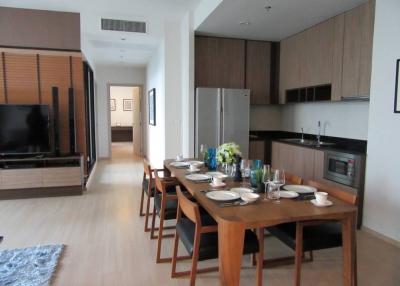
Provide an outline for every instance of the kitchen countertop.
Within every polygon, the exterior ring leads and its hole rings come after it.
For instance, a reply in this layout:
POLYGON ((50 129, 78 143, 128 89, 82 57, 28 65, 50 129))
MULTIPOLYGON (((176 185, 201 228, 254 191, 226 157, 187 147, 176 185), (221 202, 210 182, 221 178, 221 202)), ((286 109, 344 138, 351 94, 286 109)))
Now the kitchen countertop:
MULTIPOLYGON (((363 140, 343 138, 327 136, 321 136, 321 141, 332 143, 336 144, 332 146, 317 146, 307 145, 296 142, 288 142, 283 139, 296 138, 301 139, 301 133, 290 132, 282 131, 250 131, 250 141, 262 140, 271 141, 275 141, 287 144, 324 151, 336 151, 349 153, 354 154, 360 154, 365 155, 367 148, 367 141, 363 140)), ((304 134, 304 139, 309 140, 316 140, 316 135, 312 134, 304 134)))

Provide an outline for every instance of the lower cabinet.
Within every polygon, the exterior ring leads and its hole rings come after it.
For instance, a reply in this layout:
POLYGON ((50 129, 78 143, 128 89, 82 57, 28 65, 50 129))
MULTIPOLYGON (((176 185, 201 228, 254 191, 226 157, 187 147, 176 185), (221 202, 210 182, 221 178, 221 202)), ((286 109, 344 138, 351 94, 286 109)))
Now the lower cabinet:
POLYGON ((348 191, 355 192, 358 190, 351 187, 340 184, 324 178, 324 159, 325 153, 324 151, 277 142, 272 142, 272 168, 279 168, 302 177, 305 183, 309 180, 317 181, 329 185, 339 187, 348 191))
POLYGON ((303 178, 305 181, 314 179, 314 172, 315 150, 309 148, 305 148, 283 143, 277 142, 272 142, 272 169, 283 169, 288 172, 295 174, 303 178))
POLYGON ((261 140, 256 140, 254 141, 250 141, 249 144, 249 159, 252 160, 263 160, 265 163, 265 141, 261 140))

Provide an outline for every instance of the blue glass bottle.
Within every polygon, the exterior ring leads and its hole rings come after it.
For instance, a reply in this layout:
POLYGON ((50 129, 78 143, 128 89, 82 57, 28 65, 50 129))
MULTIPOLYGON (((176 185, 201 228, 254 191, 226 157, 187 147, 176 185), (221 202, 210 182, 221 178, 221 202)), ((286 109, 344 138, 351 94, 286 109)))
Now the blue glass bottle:
POLYGON ((208 164, 207 162, 208 168, 209 170, 213 171, 217 169, 216 151, 216 148, 209 148, 208 151, 208 164))

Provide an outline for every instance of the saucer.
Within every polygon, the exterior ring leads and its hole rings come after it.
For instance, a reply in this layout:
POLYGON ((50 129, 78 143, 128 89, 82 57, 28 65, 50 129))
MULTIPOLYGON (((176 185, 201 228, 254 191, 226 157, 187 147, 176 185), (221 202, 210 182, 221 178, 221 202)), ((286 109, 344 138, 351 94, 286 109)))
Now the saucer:
POLYGON ((317 203, 316 199, 314 199, 310 201, 311 203, 318 207, 327 207, 333 205, 333 203, 331 201, 327 200, 325 204, 321 204, 317 203))
POLYGON ((210 186, 217 188, 226 186, 226 184, 222 182, 223 183, 221 183, 217 185, 213 183, 210 183, 210 186))

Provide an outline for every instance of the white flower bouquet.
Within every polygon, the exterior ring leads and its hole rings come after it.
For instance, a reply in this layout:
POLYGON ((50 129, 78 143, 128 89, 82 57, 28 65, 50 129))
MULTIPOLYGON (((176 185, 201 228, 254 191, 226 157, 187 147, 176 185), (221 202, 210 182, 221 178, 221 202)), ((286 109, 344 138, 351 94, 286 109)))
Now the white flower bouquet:
POLYGON ((230 165, 234 163, 237 156, 241 156, 239 145, 233 142, 228 142, 230 143, 225 143, 221 145, 218 147, 216 156, 217 158, 217 162, 220 164, 226 164, 230 165))

